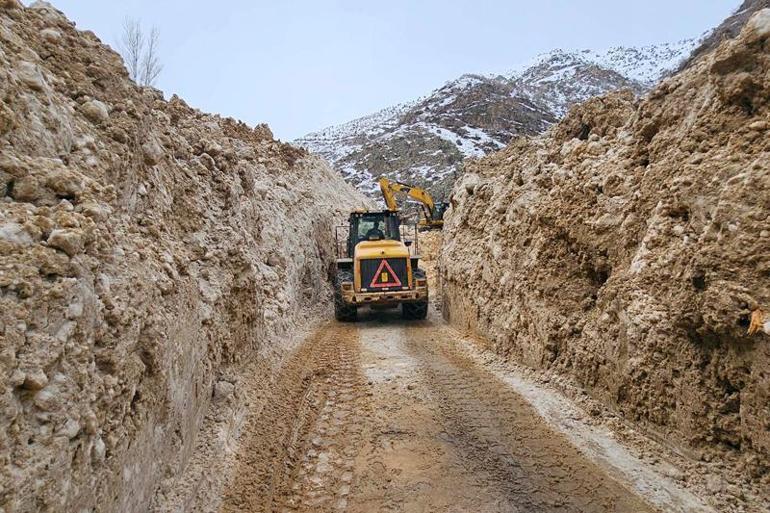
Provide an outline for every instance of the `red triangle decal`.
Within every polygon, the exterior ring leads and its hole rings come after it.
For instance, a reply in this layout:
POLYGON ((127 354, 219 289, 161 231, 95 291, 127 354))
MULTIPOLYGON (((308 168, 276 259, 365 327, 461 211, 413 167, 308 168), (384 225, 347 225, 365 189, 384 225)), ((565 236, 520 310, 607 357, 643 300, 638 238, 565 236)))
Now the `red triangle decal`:
POLYGON ((377 271, 374 275, 373 279, 370 285, 370 288, 383 288, 398 287, 402 286, 401 281, 388 263, 386 259, 382 259, 379 267, 377 271))

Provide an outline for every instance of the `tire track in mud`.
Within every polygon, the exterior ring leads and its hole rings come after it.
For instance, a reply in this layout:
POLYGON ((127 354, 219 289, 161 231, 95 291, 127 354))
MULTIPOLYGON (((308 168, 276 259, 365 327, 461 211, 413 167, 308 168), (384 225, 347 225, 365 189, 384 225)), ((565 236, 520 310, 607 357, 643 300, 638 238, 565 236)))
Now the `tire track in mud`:
POLYGON ((294 510, 304 506, 313 511, 331 511, 343 504, 350 487, 344 483, 346 474, 340 469, 352 466, 350 462, 354 455, 355 425, 351 423, 360 393, 361 378, 358 373, 357 350, 357 333, 354 327, 327 324, 301 346, 282 368, 276 386, 271 388, 265 408, 253 413, 242 436, 243 443, 238 454, 232 480, 226 489, 219 512, 224 513, 263 513, 294 510))
POLYGON ((455 344, 457 332, 440 322, 406 322, 393 313, 375 313, 363 316, 360 324, 327 324, 287 362, 267 402, 270 406, 252 415, 238 458, 238 466, 220 511, 224 513, 247 512, 320 512, 541 513, 642 513, 655 511, 641 498, 579 452, 564 435, 552 429, 524 399, 491 372, 461 352, 455 344))
POLYGON ((366 419, 362 448, 355 469, 355 490, 350 499, 350 512, 359 513, 372 511, 457 513, 464 512, 582 512, 589 513, 630 512, 641 513, 655 511, 643 499, 617 482, 603 470, 589 461, 560 434, 552 430, 527 402, 489 372, 454 350, 452 339, 458 335, 442 323, 407 323, 386 313, 365 318, 359 326, 363 365, 369 384, 372 416, 366 419))
POLYGON ((324 382, 326 388, 320 411, 312 427, 305 434, 305 438, 300 445, 302 457, 297 472, 293 475, 291 491, 283 502, 282 512, 297 511, 309 511, 320 512, 345 511, 347 507, 347 498, 351 491, 354 461, 357 453, 361 431, 361 419, 366 418, 362 403, 363 395, 357 344, 354 340, 338 341, 333 352, 333 357, 324 362, 331 370, 324 382))
POLYGON ((419 363, 427 385, 435 398, 446 443, 452 447, 461 463, 468 473, 480 475, 484 481, 514 507, 513 511, 532 512, 636 512, 655 511, 646 502, 614 480, 603 470, 587 460, 559 433, 554 432, 526 401, 484 369, 452 350, 452 344, 435 343, 443 333, 434 326, 426 326, 413 331, 406 348, 419 363))

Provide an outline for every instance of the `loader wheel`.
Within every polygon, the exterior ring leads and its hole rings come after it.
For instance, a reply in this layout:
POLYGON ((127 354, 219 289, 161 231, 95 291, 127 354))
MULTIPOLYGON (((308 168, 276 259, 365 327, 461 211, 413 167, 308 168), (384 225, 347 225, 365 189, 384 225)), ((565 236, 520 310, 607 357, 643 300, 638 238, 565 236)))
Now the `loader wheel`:
POLYGON ((409 320, 422 320, 426 319, 428 311, 428 302, 426 301, 415 303, 402 303, 402 318, 409 320))
POLYGON ((339 270, 337 273, 334 284, 334 307, 336 320, 343 322, 355 322, 357 319, 357 307, 345 302, 342 295, 342 282, 353 282, 353 277, 352 272, 339 270))

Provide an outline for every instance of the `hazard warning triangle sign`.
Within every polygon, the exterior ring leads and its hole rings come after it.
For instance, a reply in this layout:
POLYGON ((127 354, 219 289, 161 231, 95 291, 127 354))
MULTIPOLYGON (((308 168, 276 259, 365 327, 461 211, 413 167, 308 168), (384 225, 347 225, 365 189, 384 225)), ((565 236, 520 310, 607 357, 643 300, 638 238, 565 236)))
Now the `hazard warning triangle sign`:
POLYGON ((402 284, 398 277, 386 260, 383 259, 370 284, 370 288, 381 288, 400 287, 402 284))

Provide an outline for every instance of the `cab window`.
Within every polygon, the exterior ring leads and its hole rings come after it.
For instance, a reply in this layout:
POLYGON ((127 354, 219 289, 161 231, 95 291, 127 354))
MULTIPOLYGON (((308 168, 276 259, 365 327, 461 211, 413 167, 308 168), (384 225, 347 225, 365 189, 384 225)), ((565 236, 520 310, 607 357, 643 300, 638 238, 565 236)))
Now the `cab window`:
POLYGON ((374 216, 364 216, 359 219, 357 234, 357 241, 374 240, 400 240, 397 225, 390 217, 374 216))

